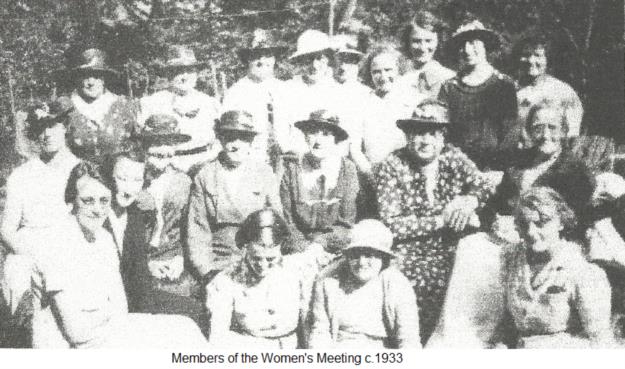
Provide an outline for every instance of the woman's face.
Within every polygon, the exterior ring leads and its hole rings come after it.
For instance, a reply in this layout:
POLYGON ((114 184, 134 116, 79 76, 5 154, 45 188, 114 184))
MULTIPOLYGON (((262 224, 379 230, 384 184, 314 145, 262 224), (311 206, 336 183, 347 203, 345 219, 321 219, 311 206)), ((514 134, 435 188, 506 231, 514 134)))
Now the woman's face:
POLYGON ((384 53, 374 57, 371 61, 371 76, 376 92, 386 94, 391 90, 398 77, 397 61, 396 56, 389 53, 384 53))
POLYGON ((416 67, 420 67, 432 60, 438 45, 438 35, 434 32, 419 27, 415 27, 410 36, 410 55, 412 60, 416 67))
POLYGON ((335 154, 337 145, 335 141, 335 137, 332 131, 327 129, 321 128, 319 129, 315 129, 305 132, 305 137, 310 153, 315 157, 321 159, 325 159, 335 154))
POLYGON ((73 213, 82 229, 94 234, 99 228, 100 229, 110 213, 111 207, 111 191, 100 181, 88 176, 84 176, 79 178, 76 185, 77 189, 77 194, 73 208, 73 213))
POLYGON ((553 216, 549 217, 542 215, 537 211, 532 209, 522 209, 517 216, 516 222, 520 237, 524 240, 526 247, 536 252, 541 252, 550 251, 552 245, 556 245, 560 238, 560 233, 563 228, 561 224, 559 216, 554 212, 553 216))
POLYGON ((42 131, 38 137, 38 141, 40 146, 43 153, 48 154, 53 154, 59 151, 66 146, 66 127, 61 123, 57 123, 53 125, 48 127, 47 127, 42 131))
POLYGON ((246 258, 251 269, 258 277, 262 278, 266 276, 280 263, 282 256, 280 247, 266 247, 262 245, 252 244, 248 245, 246 258))
POLYGON ((113 177, 116 191, 115 196, 115 201, 121 208, 125 208, 131 205, 136 199, 143 187, 144 183, 144 174, 145 166, 143 163, 137 162, 125 157, 121 157, 115 165, 113 172, 113 177))
POLYGON ((379 275, 380 271, 382 270, 383 262, 382 255, 378 251, 365 248, 357 249, 347 254, 347 258, 350 271, 355 279, 363 283, 367 282, 379 275))
POLYGON ((239 165, 249 159, 254 138, 253 136, 248 136, 250 137, 234 134, 221 134, 220 139, 224 153, 228 162, 234 165, 239 165))
POLYGON ((536 149, 542 154, 546 156, 551 156, 560 152, 562 147, 562 140, 565 136, 562 126, 562 119, 560 111, 555 109, 542 109, 537 111, 533 118, 533 120, 528 129, 528 133, 530 146, 536 149))
POLYGON ((170 85, 174 90, 179 92, 186 93, 194 89, 197 83, 198 77, 197 71, 193 70, 184 70, 179 72, 172 77, 170 81, 170 85))
POLYGON ((543 75, 547 73, 547 61, 546 52, 544 47, 532 47, 524 49, 520 58, 520 71, 522 75, 528 76, 532 78, 536 78, 543 75))
POLYGON ((319 82, 331 75, 330 72, 329 57, 324 53, 312 53, 312 54, 301 56, 300 62, 303 67, 303 73, 310 81, 314 83, 319 82))
POLYGON ((103 77, 94 75, 88 75, 83 77, 79 84, 78 93, 84 98, 88 100, 94 100, 98 98, 104 94, 105 90, 105 82, 103 77))
POLYGON ((460 47, 459 56, 461 64, 465 67, 473 67, 479 64, 487 62, 486 50, 483 41, 476 39, 468 40, 460 47))
POLYGON ((252 79, 256 81, 263 81, 271 79, 274 75, 274 69, 276 60, 274 56, 270 55, 259 55, 249 61, 248 66, 248 76, 252 79))
POLYGON ((358 82, 359 62, 359 57, 353 54, 345 53, 343 54, 337 54, 337 62, 336 77, 337 81, 341 83, 352 82, 358 82))
POLYGON ((442 131, 436 130, 437 131, 415 132, 405 132, 408 150, 419 163, 426 164, 430 163, 437 159, 444 147, 444 135, 442 131))

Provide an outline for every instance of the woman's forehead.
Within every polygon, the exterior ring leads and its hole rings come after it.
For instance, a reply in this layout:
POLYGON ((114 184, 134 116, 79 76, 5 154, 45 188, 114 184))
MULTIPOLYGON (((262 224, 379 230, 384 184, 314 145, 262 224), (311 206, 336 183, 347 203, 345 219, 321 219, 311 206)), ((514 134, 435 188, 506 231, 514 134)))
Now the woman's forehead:
POLYGON ((92 195, 101 196, 106 194, 110 195, 110 191, 103 183, 96 179, 89 176, 83 176, 76 181, 76 186, 79 196, 92 195))
POLYGON ((253 243, 248 246, 249 253, 250 252, 253 256, 262 257, 269 257, 280 256, 281 254, 280 248, 276 246, 274 247, 267 247, 263 245, 254 243, 253 243))

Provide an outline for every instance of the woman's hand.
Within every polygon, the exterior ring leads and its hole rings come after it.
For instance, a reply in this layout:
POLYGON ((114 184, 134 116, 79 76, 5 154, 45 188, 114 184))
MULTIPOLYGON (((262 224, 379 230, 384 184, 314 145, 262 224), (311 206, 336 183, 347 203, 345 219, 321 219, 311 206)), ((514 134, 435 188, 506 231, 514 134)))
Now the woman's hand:
POLYGON ((625 194, 625 179, 619 175, 612 173, 603 173, 596 176, 596 182, 595 189, 592 195, 592 201, 596 204, 605 201, 611 202, 625 194))
POLYGON ((180 277, 184 270, 184 260, 182 256, 176 256, 169 260, 161 260, 163 261, 155 260, 148 262, 148 267, 152 276, 160 280, 173 281, 177 280, 180 277))
POLYGON ((463 231, 467 224, 469 224, 473 217, 478 204, 477 198, 473 196, 458 196, 449 203, 445 208, 443 212, 443 219, 448 227, 457 232, 463 231))

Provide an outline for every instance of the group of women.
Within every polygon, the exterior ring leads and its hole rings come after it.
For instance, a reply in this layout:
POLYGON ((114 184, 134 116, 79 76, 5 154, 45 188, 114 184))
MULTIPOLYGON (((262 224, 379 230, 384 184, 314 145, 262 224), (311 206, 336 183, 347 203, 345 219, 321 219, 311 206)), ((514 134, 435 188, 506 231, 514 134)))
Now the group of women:
POLYGON ((578 135, 583 111, 578 96, 568 85, 546 74, 548 41, 529 37, 519 45, 520 83, 497 71, 487 60, 487 51, 499 47, 499 36, 475 19, 465 22, 445 45, 458 55, 460 69, 456 74, 433 59, 438 46, 438 21, 431 13, 420 13, 404 28, 399 49, 388 43, 373 46, 366 56, 349 34, 333 37, 312 29, 302 33, 289 60, 301 71, 290 81, 280 81, 272 74, 277 58, 286 51, 268 31, 256 30, 239 56, 249 72, 226 92, 223 103, 195 89, 200 63, 188 47, 174 46, 157 68, 171 81, 168 88, 134 102, 110 93, 105 86, 116 76, 98 49, 82 51, 67 70, 58 73, 76 82, 71 95, 31 108, 25 129, 39 151, 12 173, 7 182, 7 201, 0 231, 6 251, 1 293, 13 313, 27 290, 34 294, 32 347, 113 347, 336 348, 501 347, 610 347, 619 342, 613 331, 619 301, 625 267, 621 206, 625 180, 613 173, 597 176, 567 149, 568 138, 578 135))

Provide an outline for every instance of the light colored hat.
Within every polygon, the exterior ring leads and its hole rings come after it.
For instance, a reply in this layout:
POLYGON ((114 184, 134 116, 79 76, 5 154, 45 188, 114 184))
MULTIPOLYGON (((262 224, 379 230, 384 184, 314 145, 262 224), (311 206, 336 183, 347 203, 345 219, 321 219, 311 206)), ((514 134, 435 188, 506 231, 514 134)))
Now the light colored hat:
POLYGON ((447 127, 450 124, 447 105, 440 101, 435 99, 426 99, 417 105, 410 118, 397 120, 396 125, 404 131, 420 131, 435 130, 447 127))
POLYGON ((344 34, 340 34, 332 37, 331 41, 334 47, 335 51, 337 55, 344 54, 348 54, 357 56, 361 58, 365 55, 358 50, 358 38, 354 35, 344 34))
POLYGON ((350 232, 350 244, 344 249, 344 253, 352 249, 367 248, 379 251, 391 257, 397 256, 390 250, 393 244, 393 234, 385 225, 378 220, 370 219, 365 219, 354 225, 350 232))
POLYGON ((478 20, 473 20, 473 21, 462 24, 453 34, 448 43, 449 47, 453 50, 457 50, 465 42, 472 39, 479 39, 483 41, 487 49, 491 50, 499 47, 501 42, 499 34, 492 30, 487 28, 478 20))
POLYGON ((333 52, 332 44, 328 35, 327 34, 317 30, 305 30, 299 37, 297 41, 297 48, 295 53, 288 58, 291 60, 295 60, 300 57, 306 55, 325 52, 333 52))
POLYGON ((275 31, 260 29, 256 29, 251 34, 247 35, 247 39, 245 41, 246 46, 238 50, 237 53, 241 60, 246 61, 250 59, 254 55, 268 53, 275 56, 283 54, 288 48, 279 41, 280 39, 278 35, 275 31))
POLYGON ((254 128, 252 115, 246 111, 236 110, 231 110, 223 113, 220 119, 215 124, 214 130, 219 133, 233 132, 245 136, 255 136, 258 132, 254 128))
POLYGON ((180 45, 173 45, 168 48, 165 61, 156 65, 161 69, 191 69, 200 67, 206 65, 206 63, 198 61, 194 52, 194 51, 186 46, 180 45))

